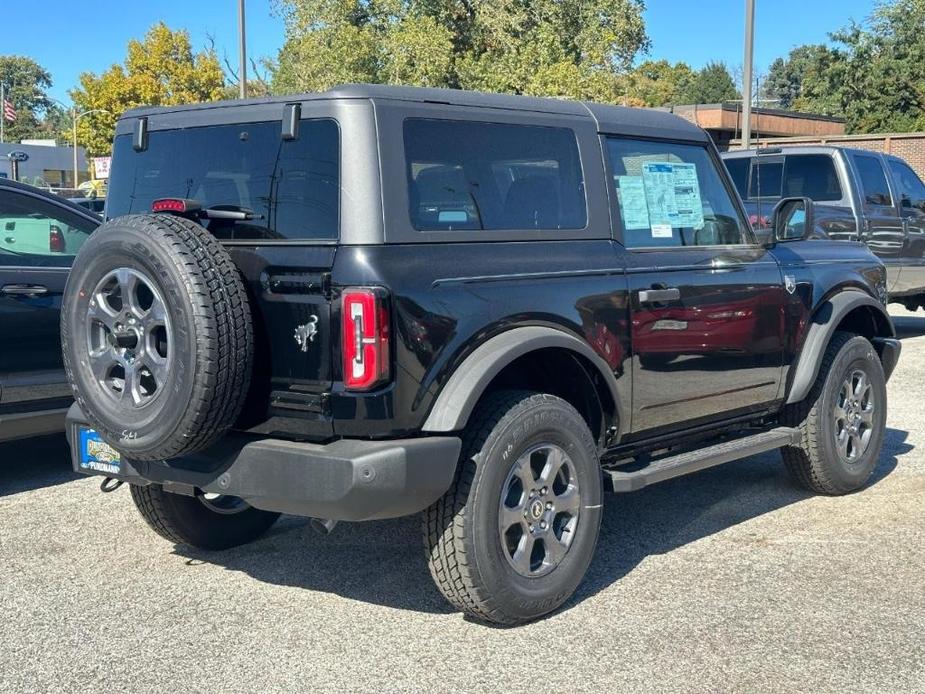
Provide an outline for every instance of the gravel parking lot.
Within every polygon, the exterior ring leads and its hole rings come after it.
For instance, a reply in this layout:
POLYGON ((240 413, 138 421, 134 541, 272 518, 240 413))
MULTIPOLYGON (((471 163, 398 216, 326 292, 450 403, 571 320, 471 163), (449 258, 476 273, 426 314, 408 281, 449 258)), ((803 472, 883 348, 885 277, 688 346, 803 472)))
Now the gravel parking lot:
POLYGON ((585 584, 564 609, 537 623, 514 629, 489 628, 452 613, 431 583, 423 558, 418 518, 340 526, 328 538, 317 535, 304 519, 284 518, 265 539, 237 550, 208 554, 170 545, 147 530, 125 490, 101 496, 98 479, 79 479, 70 472, 66 445, 61 437, 0 445, 0 587, 2 594, 0 689, 5 692, 98 690, 143 691, 702 691, 925 692, 925 435, 920 424, 925 404, 925 316, 893 308, 905 351, 891 384, 887 441, 872 485, 846 498, 815 498, 791 486, 775 452, 609 500, 597 555, 585 584))

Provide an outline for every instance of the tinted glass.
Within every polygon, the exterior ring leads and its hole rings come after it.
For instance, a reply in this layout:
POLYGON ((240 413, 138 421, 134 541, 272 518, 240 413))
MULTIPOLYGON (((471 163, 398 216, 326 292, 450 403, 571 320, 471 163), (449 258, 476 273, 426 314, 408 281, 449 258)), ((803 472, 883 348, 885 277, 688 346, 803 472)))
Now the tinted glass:
POLYGON ((807 197, 815 201, 833 201, 842 199, 842 192, 834 161, 830 155, 822 154, 808 154, 804 155, 787 155, 785 162, 782 184, 780 188, 779 197, 807 197))
POLYGON ((920 214, 925 215, 925 185, 914 171, 906 163, 889 158, 888 162, 895 182, 899 190, 902 209, 907 210, 913 210, 920 214))
POLYGON ((75 255, 98 224, 86 220, 78 215, 51 203, 28 195, 0 190, 0 265, 13 266, 69 267, 75 255))
POLYGON ((781 197, 781 191, 784 165, 782 161, 766 161, 759 157, 752 160, 749 193, 749 198, 777 198, 781 197))
POLYGON ((465 230, 580 229, 585 227, 587 218, 583 178, 575 134, 570 129, 480 122, 418 119, 407 119, 404 124, 404 141, 411 222, 417 230, 465 230))
POLYGON ((883 167, 879 159, 873 156, 855 155, 854 160, 860 179, 863 198, 866 204, 877 206, 892 206, 892 199, 883 167))
POLYGON ((742 244, 750 241, 746 225, 720 175, 717 165, 704 146, 610 138, 608 142, 608 150, 613 172, 613 185, 616 191, 621 215, 625 246, 629 248, 742 244))
POLYGON ((741 198, 745 199, 748 198, 748 184, 751 159, 747 158, 731 158, 723 160, 726 166, 741 198))
POLYGON ((250 209, 257 215, 250 221, 204 219, 204 225, 219 238, 226 240, 273 239, 319 240, 336 238, 338 233, 339 197, 339 130, 332 120, 306 120, 301 122, 299 139, 288 141, 281 138, 280 122, 241 124, 151 132, 147 150, 135 152, 129 135, 117 136, 114 147, 113 166, 107 197, 107 215, 111 217, 150 211, 153 200, 172 197, 195 199, 203 208, 221 205, 250 209))

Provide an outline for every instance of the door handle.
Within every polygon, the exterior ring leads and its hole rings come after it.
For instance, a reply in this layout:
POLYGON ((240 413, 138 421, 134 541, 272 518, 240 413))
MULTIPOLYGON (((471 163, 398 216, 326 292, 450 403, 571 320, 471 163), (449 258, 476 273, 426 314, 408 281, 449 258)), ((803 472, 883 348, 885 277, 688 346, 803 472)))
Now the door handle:
POLYGON ((0 293, 13 296, 35 296, 47 294, 49 291, 47 287, 42 285, 10 284, 0 288, 0 293))
POLYGON ((680 290, 677 288, 659 288, 655 289, 639 290, 639 302, 643 304, 648 303, 662 303, 679 300, 680 298, 680 290))

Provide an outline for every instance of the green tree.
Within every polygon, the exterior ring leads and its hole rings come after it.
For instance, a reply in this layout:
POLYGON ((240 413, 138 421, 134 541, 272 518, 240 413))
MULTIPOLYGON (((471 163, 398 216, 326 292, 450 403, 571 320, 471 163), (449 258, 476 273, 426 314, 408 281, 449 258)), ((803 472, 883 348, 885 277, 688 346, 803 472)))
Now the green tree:
POLYGON ((786 58, 775 61, 770 71, 767 92, 780 100, 783 106, 799 110, 846 117, 846 130, 850 133, 925 130, 925 42, 922 37, 925 24, 925 0, 893 0, 879 3, 865 25, 854 23, 830 36, 833 45, 811 45, 797 47, 786 58))
POLYGON ((15 121, 4 123, 4 133, 6 142, 17 142, 22 139, 42 137, 48 137, 42 126, 41 116, 54 104, 47 98, 47 91, 52 85, 51 74, 31 58, 20 56, 0 56, 0 80, 5 86, 7 98, 18 112, 15 121))
POLYGON ((656 107, 683 103, 687 99, 695 73, 686 63, 679 62, 673 65, 665 60, 649 61, 641 62, 628 77, 627 102, 633 105, 656 107))
POLYGON ((688 85, 687 90, 681 94, 685 103, 699 104, 710 104, 736 100, 740 97, 731 73, 725 64, 721 62, 710 62, 694 74, 688 85))
POLYGON ((107 154, 111 149, 115 121, 124 110, 143 105, 173 105, 217 100, 223 97, 224 78, 221 66, 213 50, 193 52, 188 32, 181 30, 173 31, 161 22, 151 28, 142 40, 130 40, 124 65, 115 64, 101 74, 86 73, 80 74, 80 87, 71 91, 71 96, 79 111, 98 111, 79 120, 78 140, 93 155, 107 154))
POLYGON ((286 18, 287 38, 274 69, 273 90, 277 93, 322 90, 341 82, 391 83, 615 100, 618 96, 618 76, 628 72, 636 55, 649 46, 639 0, 278 0, 286 18))

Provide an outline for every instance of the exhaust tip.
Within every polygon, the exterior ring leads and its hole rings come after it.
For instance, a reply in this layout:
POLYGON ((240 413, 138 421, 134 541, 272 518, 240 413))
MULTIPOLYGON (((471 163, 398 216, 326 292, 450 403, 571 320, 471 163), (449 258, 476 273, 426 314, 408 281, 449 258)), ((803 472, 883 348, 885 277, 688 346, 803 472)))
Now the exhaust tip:
POLYGON ((329 535, 337 525, 338 521, 329 519, 312 518, 310 522, 311 527, 317 532, 322 535, 329 535))

